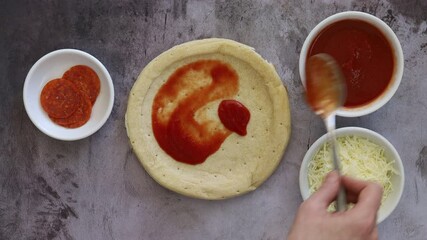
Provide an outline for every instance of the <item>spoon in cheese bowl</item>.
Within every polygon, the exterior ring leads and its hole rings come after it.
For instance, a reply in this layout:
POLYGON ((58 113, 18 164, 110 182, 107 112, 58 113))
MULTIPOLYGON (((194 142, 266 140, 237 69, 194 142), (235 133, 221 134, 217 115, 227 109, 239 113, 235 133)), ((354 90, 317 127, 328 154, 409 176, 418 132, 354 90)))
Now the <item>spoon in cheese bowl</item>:
MULTIPOLYGON (((307 61, 306 66, 306 93, 307 101, 315 113, 323 119, 331 142, 334 168, 340 176, 340 163, 336 145, 337 146, 335 134, 335 119, 336 111, 344 104, 346 97, 346 89, 345 80, 341 71, 341 70, 335 60, 328 54, 321 53, 310 57, 307 61)), ((346 199, 345 190, 341 184, 337 198, 337 211, 345 211, 347 203, 346 199)))

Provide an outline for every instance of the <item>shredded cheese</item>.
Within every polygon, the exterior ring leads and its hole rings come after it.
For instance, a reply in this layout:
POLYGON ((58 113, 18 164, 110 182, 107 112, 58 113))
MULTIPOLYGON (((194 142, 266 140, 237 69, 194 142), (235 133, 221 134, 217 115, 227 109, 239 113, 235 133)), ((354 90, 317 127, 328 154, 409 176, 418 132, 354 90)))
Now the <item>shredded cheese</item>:
MULTIPOLYGON (((399 174, 393 166, 395 159, 386 159, 384 148, 363 137, 355 136, 344 136, 337 138, 337 148, 341 162, 341 170, 342 174, 348 176, 363 180, 376 182, 382 185, 384 189, 382 199, 382 204, 393 190, 393 188, 391 181, 393 174, 399 174)), ((333 170, 332 153, 329 144, 324 144, 315 155, 308 165, 308 180, 310 193, 313 193, 318 190, 327 174, 333 170)), ((336 208, 332 203, 328 210, 332 211, 336 208)))

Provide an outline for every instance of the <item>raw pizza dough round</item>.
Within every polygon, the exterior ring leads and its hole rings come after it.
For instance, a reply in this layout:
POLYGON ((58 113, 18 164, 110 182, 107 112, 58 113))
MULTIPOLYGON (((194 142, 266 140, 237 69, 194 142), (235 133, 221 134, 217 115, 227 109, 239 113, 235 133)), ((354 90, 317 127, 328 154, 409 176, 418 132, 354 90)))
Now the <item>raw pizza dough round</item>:
MULTIPOLYGON (((145 67, 139 76, 130 93, 126 115, 126 123, 127 133, 134 151, 145 169, 159 184, 173 191, 187 196, 204 199, 224 199, 243 194, 254 190, 260 185, 271 175, 278 165, 286 148, 290 135, 290 110, 287 92, 273 66, 265 60, 250 47, 234 41, 225 39, 206 39, 188 42, 174 47, 158 56, 145 67), (244 104, 249 110, 251 115, 247 130, 247 135, 243 136, 233 133, 223 142, 219 150, 207 158, 205 162, 195 165, 187 164, 176 161, 161 149, 154 136, 152 128, 152 108, 153 100, 158 91, 175 70, 185 65, 196 61, 209 59, 218 60, 229 64, 237 73, 239 77, 239 90, 234 99, 244 104)), ((220 122, 217 112, 220 101, 215 101, 208 104, 203 115, 220 122)))

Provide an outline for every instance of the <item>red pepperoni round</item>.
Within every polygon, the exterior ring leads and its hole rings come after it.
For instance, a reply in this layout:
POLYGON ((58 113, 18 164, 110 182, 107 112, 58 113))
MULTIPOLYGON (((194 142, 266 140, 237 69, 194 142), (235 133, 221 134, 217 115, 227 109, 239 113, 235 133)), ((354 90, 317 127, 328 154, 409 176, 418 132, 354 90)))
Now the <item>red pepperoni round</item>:
POLYGON ((75 85, 71 81, 59 78, 48 82, 44 87, 42 91, 40 96, 40 100, 42 107, 49 116, 49 117, 60 118, 66 118, 72 115, 76 111, 80 104, 81 98, 79 91, 75 85))
POLYGON ((55 118, 51 117, 51 120, 57 124, 68 128, 76 128, 81 126, 85 124, 90 118, 92 109, 92 105, 91 102, 87 96, 83 94, 80 94, 81 99, 81 103, 73 114, 67 118, 55 118))
POLYGON ((92 105, 94 104, 100 91, 100 80, 98 76, 95 71, 91 68, 87 66, 83 65, 74 66, 64 73, 63 78, 72 81, 77 86, 80 91, 88 96, 90 100, 92 105))

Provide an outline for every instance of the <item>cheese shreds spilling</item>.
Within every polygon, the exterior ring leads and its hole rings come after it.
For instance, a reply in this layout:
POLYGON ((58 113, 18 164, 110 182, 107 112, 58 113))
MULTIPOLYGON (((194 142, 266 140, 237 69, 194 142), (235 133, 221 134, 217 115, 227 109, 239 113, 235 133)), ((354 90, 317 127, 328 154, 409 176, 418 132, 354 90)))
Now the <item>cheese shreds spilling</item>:
MULTIPOLYGON (((394 174, 399 174, 393 166, 395 159, 386 159, 383 147, 380 146, 363 137, 355 136, 344 136, 337 138, 337 150, 338 150, 341 162, 341 174, 363 180, 376 182, 383 186, 384 191, 382 198, 382 204, 393 190, 391 179, 394 174)), ((308 178, 310 193, 313 193, 318 190, 327 174, 333 170, 332 153, 329 144, 324 144, 316 154, 308 166, 308 178)), ((328 210, 331 211, 335 209, 332 203, 328 210)))

